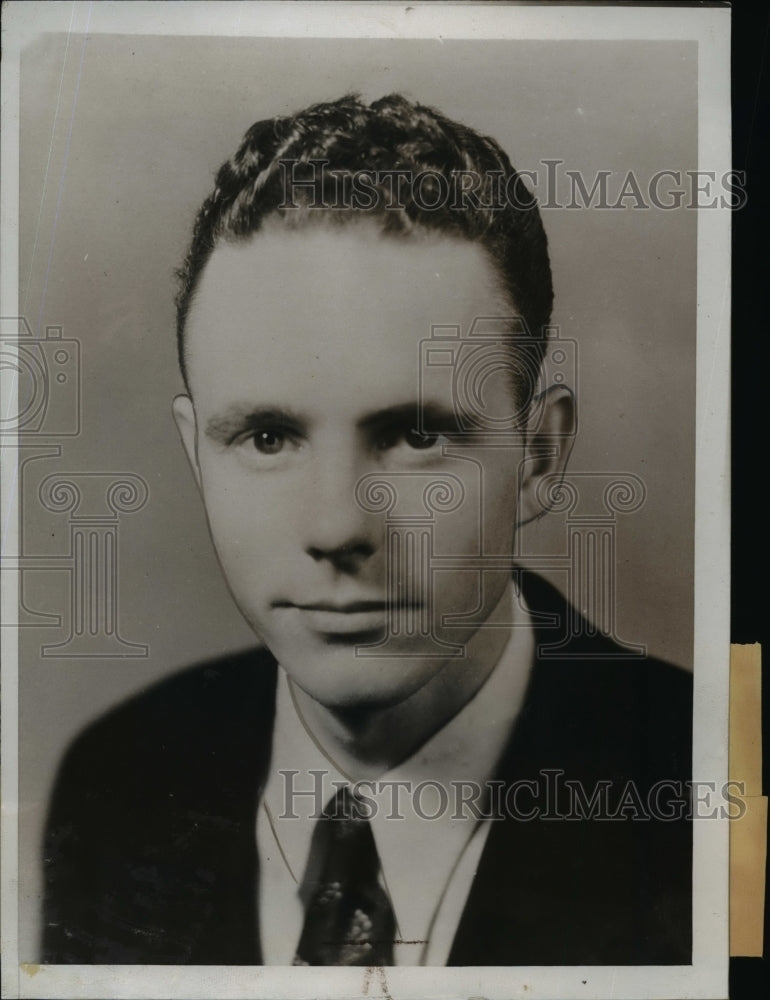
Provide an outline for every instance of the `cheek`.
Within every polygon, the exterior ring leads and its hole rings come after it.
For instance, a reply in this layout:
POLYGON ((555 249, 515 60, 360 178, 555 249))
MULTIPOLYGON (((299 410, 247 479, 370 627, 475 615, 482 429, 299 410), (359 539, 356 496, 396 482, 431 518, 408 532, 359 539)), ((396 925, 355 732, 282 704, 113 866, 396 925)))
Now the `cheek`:
POLYGON ((490 462, 477 466, 472 475, 466 473, 463 477, 464 499, 460 507, 453 512, 439 515, 436 519, 434 552, 439 555, 463 554, 467 556, 504 555, 509 554, 513 546, 517 506, 517 476, 514 467, 502 461, 495 466, 490 462))
POLYGON ((294 512, 288 498, 271 483, 257 482, 253 476, 241 475, 210 461, 210 464, 201 463, 202 491, 211 535, 223 566, 228 575, 239 567, 253 572, 252 560, 270 560, 271 554, 278 553, 292 535, 294 512))
POLYGON ((487 553, 504 554, 510 551, 513 545, 516 522, 518 495, 518 454, 508 454, 502 449, 498 461, 489 465, 486 469, 482 510, 487 553))
POLYGON ((504 488, 496 494, 488 493, 484 519, 484 530, 487 552, 500 555, 504 555, 512 551, 514 544, 514 537, 516 528, 517 500, 515 485, 511 484, 505 484, 504 488))
MULTIPOLYGON (((466 615, 477 608, 483 608, 479 616, 487 615, 497 603, 510 580, 510 568, 484 569, 485 557, 497 556, 510 557, 513 551, 516 513, 516 475, 502 462, 491 471, 488 463, 484 470, 483 489, 479 489, 478 480, 468 477, 465 482, 465 501, 458 510, 436 519, 433 550, 446 567, 433 576, 434 598, 437 613, 466 615), (452 567, 452 556, 474 559, 474 568, 461 570, 459 563, 452 567)), ((454 638, 462 635, 455 629, 454 638)))

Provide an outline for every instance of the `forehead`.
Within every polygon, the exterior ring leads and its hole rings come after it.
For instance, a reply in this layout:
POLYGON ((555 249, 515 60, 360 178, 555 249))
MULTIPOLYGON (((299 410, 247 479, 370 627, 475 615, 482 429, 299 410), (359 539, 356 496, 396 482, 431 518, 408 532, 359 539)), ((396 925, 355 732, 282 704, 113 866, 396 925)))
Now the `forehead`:
POLYGON ((194 399, 231 397, 250 404, 255 393, 298 397, 335 399, 362 391, 385 397, 416 385, 421 341, 430 337, 433 324, 454 324, 466 332, 476 315, 510 315, 494 269, 481 247, 466 240, 431 235, 414 240, 382 237, 371 224, 352 224, 333 229, 273 230, 257 234, 247 242, 220 244, 205 267, 188 318, 186 333, 187 365, 194 399))

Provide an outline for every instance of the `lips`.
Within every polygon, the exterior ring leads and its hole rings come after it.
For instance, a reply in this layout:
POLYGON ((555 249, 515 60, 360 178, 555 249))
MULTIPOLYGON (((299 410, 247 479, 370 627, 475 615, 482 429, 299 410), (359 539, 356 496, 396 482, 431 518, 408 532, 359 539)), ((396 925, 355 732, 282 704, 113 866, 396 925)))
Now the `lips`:
POLYGON ((276 602, 275 606, 289 609, 298 616, 311 630, 328 635, 352 635, 377 632, 385 629, 389 606, 388 602, 380 600, 355 600, 342 603, 323 601, 307 603, 276 602))

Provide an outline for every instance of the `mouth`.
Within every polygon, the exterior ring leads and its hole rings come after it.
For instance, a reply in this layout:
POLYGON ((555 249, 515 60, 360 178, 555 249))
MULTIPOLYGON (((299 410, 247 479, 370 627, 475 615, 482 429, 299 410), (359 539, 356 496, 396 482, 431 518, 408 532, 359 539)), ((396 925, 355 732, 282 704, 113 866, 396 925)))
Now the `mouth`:
POLYGON ((385 631, 390 603, 382 600, 356 600, 348 602, 335 602, 323 601, 308 603, 276 602, 274 606, 289 609, 298 616, 310 629, 327 637, 341 637, 369 639, 385 631))

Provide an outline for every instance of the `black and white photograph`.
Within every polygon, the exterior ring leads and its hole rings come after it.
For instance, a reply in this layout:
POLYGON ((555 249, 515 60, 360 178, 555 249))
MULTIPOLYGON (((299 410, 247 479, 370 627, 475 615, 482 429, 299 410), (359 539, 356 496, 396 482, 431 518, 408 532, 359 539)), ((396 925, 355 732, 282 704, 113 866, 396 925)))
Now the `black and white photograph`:
POLYGON ((721 998, 728 994, 728 827, 746 807, 728 773, 730 217, 746 202, 745 178, 730 165, 729 8, 632 5, 81 2, 9 4, 3 68, 2 418, 3 502, 3 995, 19 997, 536 997, 721 998))

